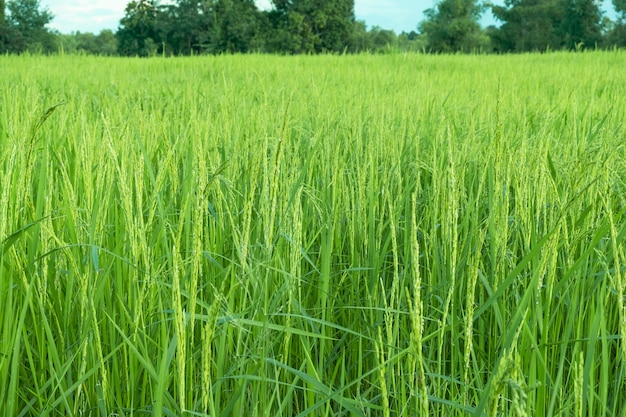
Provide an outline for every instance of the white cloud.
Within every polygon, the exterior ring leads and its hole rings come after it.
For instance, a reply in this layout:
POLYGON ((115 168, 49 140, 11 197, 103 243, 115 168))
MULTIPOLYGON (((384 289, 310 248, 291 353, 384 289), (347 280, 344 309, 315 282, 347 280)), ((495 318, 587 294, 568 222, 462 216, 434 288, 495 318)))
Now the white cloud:
POLYGON ((116 29, 120 20, 123 15, 127 2, 123 0, 91 1, 81 0, 44 0, 40 3, 43 8, 48 8, 55 17, 49 26, 63 33, 75 32, 74 31, 99 33, 102 29, 116 29))

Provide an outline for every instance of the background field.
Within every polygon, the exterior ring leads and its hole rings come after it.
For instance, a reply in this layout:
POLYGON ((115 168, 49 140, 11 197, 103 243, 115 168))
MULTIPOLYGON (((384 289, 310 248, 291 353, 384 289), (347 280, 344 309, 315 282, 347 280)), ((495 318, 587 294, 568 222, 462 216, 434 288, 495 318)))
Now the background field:
POLYGON ((0 402, 3 416, 57 415, 366 416, 527 416, 618 416, 626 412, 625 359, 626 218, 625 79, 626 54, 619 52, 501 56, 424 56, 420 55, 283 57, 254 56, 130 59, 79 57, 0 57, 0 402))

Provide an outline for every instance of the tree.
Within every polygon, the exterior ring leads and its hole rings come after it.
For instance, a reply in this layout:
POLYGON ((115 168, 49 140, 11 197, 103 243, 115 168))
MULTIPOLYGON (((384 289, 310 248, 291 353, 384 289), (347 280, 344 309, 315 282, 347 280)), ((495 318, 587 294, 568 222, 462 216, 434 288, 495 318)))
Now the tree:
POLYGON ((561 0, 505 0, 505 6, 491 5, 492 12, 497 19, 504 23, 498 29, 490 31, 494 48, 498 52, 505 52, 544 51, 548 49, 561 49, 562 43, 560 28, 564 13, 561 0))
POLYGON ((98 54, 98 47, 96 35, 92 33, 88 32, 85 33, 77 32, 73 35, 75 40, 74 47, 75 52, 87 54, 98 54))
POLYGON ((117 39, 114 33, 109 29, 103 29, 96 37, 96 41, 97 47, 95 51, 94 51, 97 55, 110 56, 116 55, 118 50, 117 39))
POLYGON ((92 55, 111 56, 117 54, 117 39, 114 33, 108 29, 104 29, 97 35, 90 33, 83 33, 77 32, 70 36, 74 38, 73 42, 67 39, 66 40, 68 47, 73 48, 75 52, 77 52, 92 55))
POLYGON ((84 54, 106 56, 110 56, 117 55, 117 39, 113 31, 104 28, 99 34, 75 32, 68 34, 62 34, 58 35, 58 40, 60 48, 64 53, 69 54, 77 53, 84 54))
POLYGON ((77 43, 74 33, 68 34, 60 34, 58 37, 59 51, 63 54, 72 54, 76 52, 76 47, 77 43))
POLYGON ((354 5, 354 0, 330 0, 325 4, 326 8, 321 10, 314 29, 318 34, 320 41, 319 47, 316 52, 343 52, 351 44, 353 24, 355 20, 354 5))
POLYGON ((602 39, 602 14, 597 3, 593 0, 564 0, 564 14, 561 29, 564 46, 568 49, 577 49, 582 46, 588 48, 594 48, 599 44, 602 39))
MULTIPOLYGON (((612 24, 605 36, 605 44, 609 46, 626 47, 626 0, 613 0, 614 9, 617 15, 617 19, 615 22, 611 22, 612 24)), ((605 27, 609 25, 605 25, 605 27)))
POLYGON ((176 55, 181 55, 197 54, 206 49, 209 43, 210 33, 212 30, 211 8, 209 2, 200 2, 196 0, 177 0, 175 4, 163 6, 159 9, 158 19, 155 25, 158 36, 165 45, 167 52, 176 55))
POLYGON ((420 52, 426 50, 427 48, 426 40, 424 36, 420 36, 417 32, 413 31, 408 33, 403 31, 398 37, 397 42, 397 46, 400 51, 407 52, 420 52))
POLYGON ((304 18, 300 13, 292 11, 272 9, 266 15, 269 25, 265 41, 266 51, 273 53, 302 54, 300 53, 313 53, 315 47, 312 34, 309 27, 305 22, 304 18))
POLYGON ((26 40, 18 30, 14 27, 5 22, 6 23, 0 26, 0 54, 9 53, 21 53, 27 49, 27 44, 26 40))
POLYGON ((426 20, 419 24, 420 31, 427 37, 427 48, 434 52, 445 52, 470 51, 484 47, 487 43, 486 37, 481 31, 479 20, 483 10, 476 0, 441 0, 436 7, 425 11, 426 20))
POLYGON ((269 49, 274 52, 291 53, 305 53, 342 52, 351 46, 355 20, 354 11, 354 0, 273 0, 274 8, 268 14, 271 30, 268 42, 269 49))
MULTIPOLYGON (((6 4, 9 12, 8 17, 2 12, 2 16, 4 23, 0 29, 0 48, 10 52, 22 52, 26 50, 33 52, 52 52, 56 50, 56 35, 45 27, 53 20, 53 15, 46 9, 41 9, 40 4, 38 0, 13 0, 6 4)), ((3 5, 0 6, 4 12, 3 5)))
POLYGON ((154 25, 159 38, 168 52, 176 55, 183 54, 200 53, 247 52, 251 50, 260 49, 262 45, 262 28, 263 15, 257 8, 253 0, 179 0, 174 4, 160 7, 154 25))
POLYGON ((211 52, 215 53, 230 52, 230 53, 241 52, 245 53, 262 47, 262 39, 261 29, 263 16, 256 6, 254 0, 217 0, 214 5, 213 10, 213 28, 211 40, 211 52))
POLYGON ((379 52, 386 52, 394 48, 397 42, 397 36, 393 30, 389 30, 383 29, 378 26, 373 26, 369 32, 369 35, 371 40, 372 50, 379 52))
POLYGON ((367 30, 367 26, 365 21, 360 20, 356 20, 353 25, 353 30, 352 41, 350 49, 351 52, 370 51, 372 48, 371 38, 367 30))
POLYGON ((139 0, 128 3, 125 9, 125 15, 120 21, 120 26, 116 34, 118 42, 118 51, 120 55, 135 56, 147 56, 156 52, 158 43, 156 26, 157 10, 154 0, 139 0))
POLYGON ((6 43, 10 35, 9 32, 9 28, 7 24, 6 26, 5 13, 6 9, 5 0, 0 0, 0 53, 4 53, 7 52, 7 47, 6 43))

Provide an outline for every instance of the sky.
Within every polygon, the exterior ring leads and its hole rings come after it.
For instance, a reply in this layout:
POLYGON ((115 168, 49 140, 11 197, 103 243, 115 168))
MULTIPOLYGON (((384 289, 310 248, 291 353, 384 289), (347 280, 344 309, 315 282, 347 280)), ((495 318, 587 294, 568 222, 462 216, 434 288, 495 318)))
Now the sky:
MULTIPOLYGON (((126 4, 131 0, 40 0, 41 8, 47 8, 55 17, 49 26, 63 33, 70 33, 76 31, 98 33, 103 29, 118 30, 119 20, 123 17, 126 4)), ((420 21, 424 20, 423 11, 436 5, 439 0, 355 0, 355 14, 357 19, 365 21, 368 27, 378 26, 384 29, 393 29, 396 33, 416 31, 420 21)), ((485 26, 496 23, 488 10, 483 16, 481 24, 485 26)), ((256 0, 258 7, 267 8, 270 4, 270 0, 256 0)), ((604 10, 612 10, 610 0, 604 0, 604 10)), ((495 0, 494 3, 502 3, 502 1, 495 0)), ((608 13, 610 18, 612 13, 608 13)))

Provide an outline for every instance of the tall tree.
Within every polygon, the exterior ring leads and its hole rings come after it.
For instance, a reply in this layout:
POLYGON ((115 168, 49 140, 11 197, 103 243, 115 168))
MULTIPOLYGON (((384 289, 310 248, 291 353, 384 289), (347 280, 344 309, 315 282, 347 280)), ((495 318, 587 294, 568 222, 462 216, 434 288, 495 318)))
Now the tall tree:
POLYGON ((492 12, 497 19, 503 22, 499 29, 491 31, 493 44, 496 51, 503 52, 544 51, 548 49, 561 49, 562 43, 560 28, 564 13, 562 0, 505 0, 505 6, 491 5, 492 12))
POLYGON ((261 33, 262 22, 263 16, 256 6, 254 0, 217 0, 214 5, 213 10, 213 25, 214 29, 211 39, 211 52, 216 53, 228 52, 232 53, 237 52, 248 52, 252 50, 258 49, 262 46, 261 33))
POLYGON ((355 19, 354 12, 354 0, 273 0, 274 8, 268 15, 272 30, 269 42, 270 49, 277 52, 292 53, 306 53, 341 52, 351 45, 355 19))
POLYGON ((601 42, 602 38, 602 14, 600 10, 599 5, 595 0, 563 0, 564 4, 564 14, 561 29, 564 46, 569 49, 576 49, 580 47, 593 48, 601 42))
POLYGON ((320 47, 316 52, 343 52, 351 43, 355 18, 354 7, 354 0, 336 0, 327 2, 324 11, 325 16, 320 15, 314 28, 320 39, 320 47))
POLYGON ((613 0, 613 4, 615 11, 617 15, 617 19, 612 26, 611 30, 606 34, 605 39, 605 44, 611 46, 626 47, 626 0, 613 0))
POLYGON ((6 43, 9 37, 9 29, 5 22, 5 13, 6 9, 5 0, 0 0, 0 53, 4 53, 8 51, 7 50, 6 43))
POLYGON ((166 44, 166 48, 175 55, 184 55, 201 53, 206 48, 212 30, 211 6, 210 2, 194 0, 177 0, 174 4, 162 6, 158 18, 158 24, 155 25, 160 38, 166 44))
POLYGON ((174 54, 239 52, 247 52, 261 47, 261 30, 263 15, 257 8, 253 0, 177 0, 176 3, 160 7, 155 26, 160 38, 170 52, 174 54))
POLYGON ((435 7, 425 11, 426 20, 420 23, 419 27, 421 32, 427 36, 428 44, 428 49, 434 52, 445 52, 468 51, 481 48, 486 45, 486 37, 481 30, 479 22, 483 9, 475 0, 441 0, 435 7))
POLYGON ((120 55, 145 56, 155 52, 158 44, 156 26, 157 10, 156 5, 154 0, 139 0, 128 3, 125 9, 125 15, 120 21, 120 26, 116 34, 118 41, 118 50, 120 55))
POLYGON ((54 16, 48 9, 42 9, 39 0, 11 0, 6 5, 9 12, 8 19, 4 15, 5 23, 5 28, 13 39, 13 52, 20 52, 23 50, 29 50, 33 52, 52 52, 56 50, 56 36, 46 26, 51 22, 54 16))

